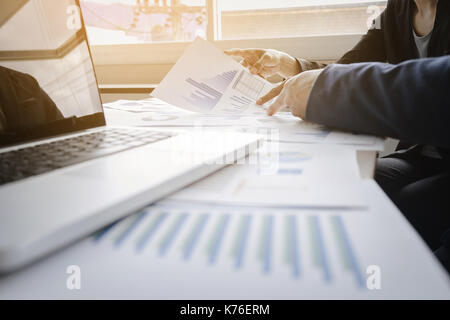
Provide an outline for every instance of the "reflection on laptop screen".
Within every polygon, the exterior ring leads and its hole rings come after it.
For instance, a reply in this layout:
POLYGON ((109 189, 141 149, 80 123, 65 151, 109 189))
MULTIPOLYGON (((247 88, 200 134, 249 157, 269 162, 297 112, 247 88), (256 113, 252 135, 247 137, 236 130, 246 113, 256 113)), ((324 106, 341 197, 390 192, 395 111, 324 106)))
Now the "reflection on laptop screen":
POLYGON ((104 121, 96 80, 84 29, 82 25, 76 0, 15 0, 13 1, 2 1, 0 5, 0 145, 6 143, 9 138, 18 141, 102 125, 104 121))

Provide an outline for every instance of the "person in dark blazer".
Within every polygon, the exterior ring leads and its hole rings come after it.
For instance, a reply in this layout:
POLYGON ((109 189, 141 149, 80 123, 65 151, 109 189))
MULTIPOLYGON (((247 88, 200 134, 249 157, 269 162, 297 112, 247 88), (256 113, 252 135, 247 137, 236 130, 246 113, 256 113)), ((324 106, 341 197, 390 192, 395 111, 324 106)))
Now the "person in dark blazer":
MULTIPOLYGON (((371 133, 383 136, 398 137, 401 141, 395 153, 377 160, 375 178, 378 183, 418 231, 433 251, 440 246, 440 235, 445 228, 450 227, 450 211, 441 210, 435 198, 443 194, 435 190, 435 179, 439 180, 440 175, 446 175, 448 168, 449 146, 430 143, 425 140, 432 130, 440 131, 426 123, 431 119, 427 117, 428 112, 437 117, 432 99, 419 99, 423 113, 414 115, 418 119, 411 119, 412 113, 402 114, 395 104, 389 103, 380 97, 374 97, 372 88, 358 87, 368 100, 374 99, 389 106, 399 116, 403 116, 403 121, 391 122, 399 126, 371 133), (403 134, 414 129, 421 138, 410 139, 403 134)), ((381 62, 396 64, 413 59, 450 55, 450 0, 390 0, 381 15, 374 21, 373 26, 354 47, 338 60, 336 64, 347 64, 363 62, 381 62)), ((242 64, 255 74, 266 77, 276 74, 288 79, 308 70, 323 68, 323 64, 294 58, 285 53, 268 49, 234 49, 226 52, 243 58, 242 64)), ((401 84, 405 88, 410 88, 410 84, 421 80, 424 87, 430 88, 436 81, 414 72, 415 79, 404 77, 401 84)), ((356 123, 368 110, 357 111, 358 103, 364 100, 362 95, 358 100, 352 101, 354 109, 349 110, 354 115, 345 115, 355 119, 356 123)), ((334 100, 347 95, 347 87, 339 82, 340 92, 333 91, 334 100)), ((282 91, 282 84, 258 102, 266 102, 282 91)), ((378 114, 373 119, 392 116, 387 109, 383 109, 384 114, 378 114)), ((338 65, 328 70, 338 70, 338 65)), ((413 89, 408 89, 413 96, 413 89)), ((342 120, 337 116, 336 121, 342 120)))
MULTIPOLYGON (((428 36, 425 40, 429 40, 424 54, 428 57, 436 57, 450 54, 450 1, 442 0, 389 0, 386 8, 377 19, 373 21, 372 27, 351 50, 344 54, 336 63, 345 64, 364 62, 383 62, 395 64, 408 60, 423 57, 423 52, 418 50, 416 38, 428 36)), ((247 67, 252 73, 268 78, 276 74, 284 78, 288 78, 304 71, 326 67, 321 63, 293 57, 286 53, 271 49, 231 49, 224 52, 229 55, 242 57, 242 65, 247 67)))
MULTIPOLYGON (((430 145, 438 148, 449 149, 450 145, 450 66, 450 55, 445 57, 410 60, 396 65, 379 63, 360 63, 348 65, 331 65, 322 70, 307 71, 288 79, 279 94, 273 94, 277 97, 268 109, 268 114, 272 115, 282 108, 289 106, 293 114, 305 120, 335 128, 379 136, 390 136, 416 145, 430 145)), ((399 200, 408 201, 402 206, 409 208, 408 214, 411 222, 427 236, 427 231, 434 234, 442 241, 434 249, 437 256, 450 273, 450 158, 446 157, 440 160, 440 167, 427 178, 410 183, 400 194, 399 200)))

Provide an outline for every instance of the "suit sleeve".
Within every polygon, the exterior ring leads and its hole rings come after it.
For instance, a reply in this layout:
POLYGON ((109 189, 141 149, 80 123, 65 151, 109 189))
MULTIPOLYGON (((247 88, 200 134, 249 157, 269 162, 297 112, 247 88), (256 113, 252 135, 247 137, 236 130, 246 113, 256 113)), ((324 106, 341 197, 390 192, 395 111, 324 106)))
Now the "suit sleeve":
POLYGON ((307 106, 306 120, 345 130, 381 136, 388 136, 416 144, 429 144, 437 147, 450 148, 450 55, 438 58, 412 60, 396 65, 392 65, 380 63, 364 63, 348 65, 335 64, 327 67, 318 78, 312 89, 307 106))
POLYGON ((374 20, 372 29, 369 30, 351 50, 344 54, 336 63, 343 64, 347 64, 363 62, 386 62, 386 53, 384 39, 384 33, 383 29, 386 11, 384 11, 378 18, 374 20))
MULTIPOLYGON (((343 64, 348 64, 362 62, 386 62, 386 54, 384 40, 384 32, 383 30, 386 13, 388 9, 387 9, 373 21, 373 26, 359 41, 354 47, 343 55, 336 63, 343 64)), ((301 59, 297 59, 297 60, 301 67, 302 71, 317 69, 326 67, 327 65, 323 63, 301 59)))

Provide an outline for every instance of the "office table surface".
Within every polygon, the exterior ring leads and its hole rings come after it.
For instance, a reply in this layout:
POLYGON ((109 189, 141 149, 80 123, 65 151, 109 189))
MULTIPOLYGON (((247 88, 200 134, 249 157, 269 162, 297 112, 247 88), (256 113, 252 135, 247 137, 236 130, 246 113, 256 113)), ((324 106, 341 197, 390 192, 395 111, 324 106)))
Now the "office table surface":
POLYGON ((361 182, 361 195, 368 200, 369 210, 272 209, 269 214, 260 208, 237 208, 229 213, 226 225, 223 212, 212 207, 182 205, 177 207, 162 204, 150 207, 144 213, 138 213, 102 232, 87 238, 26 268, 0 278, 0 299, 222 299, 450 299, 450 279, 421 239, 372 179, 361 182), (80 290, 71 290, 74 268, 79 268, 80 290), (239 225, 247 220, 248 235, 242 238, 239 225), (154 230, 159 225, 152 238, 142 238, 143 233, 154 230), (235 247, 235 242, 244 243, 245 238, 248 245, 235 247), (144 247, 136 246, 143 239, 147 240, 144 247), (222 225, 223 232, 217 232, 217 225, 222 225), (221 242, 217 234, 226 235, 221 242))
MULTIPOLYGON (((357 162, 360 170, 360 174, 362 179, 370 179, 374 177, 375 168, 376 160, 378 152, 370 150, 357 150, 357 162)), ((113 111, 110 109, 104 109, 105 114, 107 115, 113 111)), ((108 125, 114 126, 119 124, 112 122, 108 122, 108 125)), ((141 98, 145 98, 146 97, 138 96, 141 98)), ((118 99, 120 96, 114 98, 118 99)), ((109 118, 108 116, 105 117, 109 118)), ((114 117, 111 118, 114 119, 114 117)))
MULTIPOLYGON (((31 298, 86 299, 92 298, 155 299, 303 299, 325 298, 338 299, 450 299, 450 282, 449 277, 422 240, 402 215, 372 179, 374 171, 377 151, 357 151, 357 159, 362 179, 360 196, 367 200, 367 209, 295 209, 279 208, 268 214, 266 208, 246 208, 241 213, 237 207, 229 223, 229 237, 239 231, 237 220, 246 221, 248 226, 253 218, 249 233, 259 241, 268 238, 259 236, 259 226, 274 224, 273 235, 273 254, 269 254, 269 246, 264 246, 265 259, 252 259, 262 254, 257 247, 250 247, 246 250, 260 253, 231 250, 242 253, 230 255, 226 252, 235 246, 230 239, 223 244, 231 247, 210 251, 209 261, 204 259, 205 251, 198 249, 193 259, 180 258, 180 251, 194 246, 179 242, 186 236, 174 237, 176 228, 186 225, 192 227, 207 216, 226 227, 223 213, 209 207, 197 207, 182 203, 182 208, 168 207, 163 203, 144 210, 107 229, 106 235, 102 232, 82 240, 72 246, 15 273, 0 276, 0 299, 31 298), (153 214, 151 210, 157 210, 161 206, 168 218, 161 235, 147 246, 142 254, 133 248, 148 226, 163 225, 161 214, 153 214), (79 266, 82 273, 82 290, 68 290, 67 283, 69 275, 66 269, 72 265, 79 266), (299 236, 288 230, 290 245, 285 244, 284 227, 288 221, 300 229, 299 236), (290 259, 285 258, 286 248, 290 248, 290 259), (315 234, 316 239, 310 238, 304 233, 315 234), (313 255, 309 248, 320 250, 313 255), (218 261, 213 264, 211 258, 217 256, 218 261), (374 282, 372 276, 380 276, 374 282)), ((211 240, 196 246, 211 247, 211 240)), ((206 226, 217 231, 215 221, 206 226)))

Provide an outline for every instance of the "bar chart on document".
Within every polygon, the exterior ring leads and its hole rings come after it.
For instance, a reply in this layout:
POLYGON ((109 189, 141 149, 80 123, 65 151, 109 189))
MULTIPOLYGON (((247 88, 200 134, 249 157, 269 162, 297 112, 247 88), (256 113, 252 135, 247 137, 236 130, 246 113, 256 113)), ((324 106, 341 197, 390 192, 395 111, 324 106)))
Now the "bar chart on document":
POLYGON ((197 81, 191 78, 186 79, 186 82, 193 87, 188 97, 184 98, 191 103, 201 107, 206 111, 212 110, 222 98, 229 87, 233 89, 233 94, 226 98, 228 106, 232 106, 234 110, 239 111, 244 107, 255 102, 261 95, 265 86, 264 82, 251 75, 244 70, 240 70, 237 78, 238 70, 232 70, 234 71, 225 72, 208 79, 197 81))
POLYGON ((249 105, 253 105, 257 99, 269 91, 273 86, 261 77, 252 75, 238 63, 205 40, 197 39, 187 50, 151 95, 172 104, 193 111, 204 113, 214 113, 233 114, 243 112, 249 105))
POLYGON ((290 281, 297 281, 300 286, 302 281, 318 283, 328 286, 344 282, 358 290, 365 288, 365 279, 358 259, 358 255, 348 231, 346 217, 339 214, 318 214, 313 211, 300 213, 293 210, 271 210, 246 207, 216 207, 164 204, 149 207, 143 211, 103 229, 92 237, 93 246, 102 246, 108 250, 132 252, 135 257, 146 258, 145 263, 153 265, 165 259, 170 260, 170 266, 178 265, 183 269, 191 264, 219 270, 221 274, 225 272, 238 273, 248 273, 251 277, 258 276, 277 279, 284 278, 290 281))

